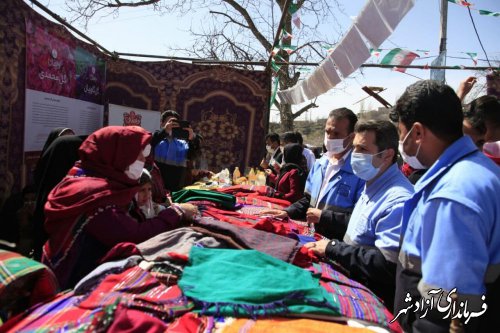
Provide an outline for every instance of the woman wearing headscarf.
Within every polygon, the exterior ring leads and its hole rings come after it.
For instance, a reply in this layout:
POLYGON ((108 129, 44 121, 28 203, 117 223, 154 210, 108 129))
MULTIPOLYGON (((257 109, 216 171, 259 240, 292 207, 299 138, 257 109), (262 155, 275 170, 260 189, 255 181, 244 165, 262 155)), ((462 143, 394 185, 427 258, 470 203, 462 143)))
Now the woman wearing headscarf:
POLYGON ((71 168, 79 158, 78 154, 78 150, 83 141, 82 137, 74 135, 65 135, 56 138, 44 152, 38 161, 35 182, 39 184, 36 190, 34 217, 34 228, 35 232, 34 247, 34 259, 40 260, 43 245, 47 239, 47 235, 44 229, 43 224, 45 220, 44 207, 49 193, 66 175, 71 168))
POLYGON ((40 164, 40 160, 46 151, 57 138, 62 137, 68 135, 75 135, 74 131, 70 128, 60 127, 53 129, 49 134, 44 145, 40 154, 40 158, 34 170, 35 187, 40 185, 40 176, 41 178, 40 172, 44 170, 40 169, 43 167, 40 164))
POLYGON ((140 222, 130 216, 128 212, 134 197, 139 189, 139 179, 142 173, 145 159, 151 152, 151 134, 136 126, 109 126, 94 132, 81 145, 79 151, 80 159, 69 172, 67 177, 52 190, 45 206, 45 227, 50 239, 44 244, 42 261, 53 270, 63 288, 72 287, 84 276, 97 266, 99 262, 112 247, 121 242, 140 243, 160 233, 179 227, 182 221, 190 221, 197 212, 194 206, 187 204, 173 206, 164 210, 156 217, 140 222))
POLYGON ((274 185, 276 191, 274 196, 291 202, 296 201, 303 197, 306 178, 306 174, 301 165, 303 157, 302 151, 303 147, 299 144, 294 143, 285 145, 283 155, 283 161, 284 165, 281 167, 278 175, 274 175, 270 169, 266 169, 266 174, 267 172, 269 182, 274 185))

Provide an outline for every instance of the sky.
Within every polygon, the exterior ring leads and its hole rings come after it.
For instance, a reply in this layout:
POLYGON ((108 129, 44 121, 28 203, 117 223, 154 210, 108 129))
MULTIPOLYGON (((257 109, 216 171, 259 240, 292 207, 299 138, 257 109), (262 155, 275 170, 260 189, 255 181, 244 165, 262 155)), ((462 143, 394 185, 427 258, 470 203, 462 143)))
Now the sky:
MULTIPOLYGON (((186 46, 193 42, 187 30, 192 26, 199 26, 206 18, 208 9, 201 9, 191 14, 182 16, 175 14, 165 13, 161 15, 149 8, 122 8, 118 16, 96 17, 90 21, 86 30, 81 24, 75 23, 76 27, 110 51, 126 53, 181 56, 172 52, 169 48, 186 46)), ((387 88, 380 95, 393 105, 407 86, 421 79, 429 79, 430 70, 407 69, 407 74, 380 68, 365 68, 357 71, 343 82, 318 98, 315 103, 319 106, 304 114, 298 119, 310 119, 325 118, 330 110, 340 107, 347 107, 358 113, 362 109, 372 110, 382 106, 372 98, 367 98, 360 104, 360 100, 368 96, 360 87, 367 86, 375 86, 387 88)), ((438 54, 440 35, 440 27, 439 0, 416 0, 415 5, 403 19, 394 32, 379 48, 386 49, 379 58, 372 57, 366 63, 378 63, 388 50, 398 47, 414 50, 429 50, 429 59, 416 59, 412 64, 421 65, 430 64, 438 54)), ((448 3, 448 17, 447 44, 448 56, 467 58, 463 59, 447 58, 447 65, 456 65, 473 66, 473 61, 463 52, 476 52, 479 59, 485 59, 485 55, 481 48, 466 8, 452 3, 448 3)), ((500 29, 500 17, 483 16, 473 10, 472 15, 480 37, 489 59, 500 61, 500 44, 498 36, 500 29)), ((343 13, 336 15, 342 31, 346 32, 364 5, 367 0, 338 0, 343 7, 343 13)), ((446 70, 446 82, 456 90, 460 81, 469 76, 478 76, 476 71, 458 70, 446 70)), ((64 0, 38 0, 62 17, 69 19, 70 15, 65 8, 64 0)), ((500 12, 500 0, 472 0, 473 8, 500 12)), ((319 26, 323 34, 333 34, 338 37, 339 28, 328 21, 319 26)), ((276 110, 271 109, 271 121, 279 123, 279 116, 276 110)), ((477 66, 487 66, 486 61, 479 61, 477 66)), ((478 85, 484 84, 484 78, 479 77, 478 85)), ((306 23, 311 19, 303 15, 302 20, 306 23)), ((293 110, 297 110, 303 105, 295 105, 293 110)), ((142 61, 157 60, 141 58, 142 61)), ((37 6, 32 7, 38 11, 37 6)))

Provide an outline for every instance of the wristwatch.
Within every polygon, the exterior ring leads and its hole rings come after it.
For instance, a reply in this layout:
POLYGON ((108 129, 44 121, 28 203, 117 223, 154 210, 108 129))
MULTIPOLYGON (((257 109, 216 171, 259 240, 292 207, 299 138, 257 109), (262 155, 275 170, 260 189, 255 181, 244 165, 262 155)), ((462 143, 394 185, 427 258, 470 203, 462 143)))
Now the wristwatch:
POLYGON ((330 241, 330 246, 333 247, 337 244, 336 240, 334 239, 330 241))

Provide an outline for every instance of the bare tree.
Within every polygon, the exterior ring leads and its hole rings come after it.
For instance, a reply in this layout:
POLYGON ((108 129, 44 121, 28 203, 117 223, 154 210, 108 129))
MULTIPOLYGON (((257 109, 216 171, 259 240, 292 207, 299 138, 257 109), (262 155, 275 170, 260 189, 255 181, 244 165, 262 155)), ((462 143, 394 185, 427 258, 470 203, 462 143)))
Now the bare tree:
MULTIPOLYGON (((235 61, 267 61, 274 47, 273 43, 281 16, 285 12, 284 30, 293 35, 291 43, 297 46, 292 52, 281 49, 277 54, 282 67, 274 69, 274 77, 278 77, 279 89, 286 89, 295 85, 302 76, 296 67, 289 64, 290 61, 309 62, 320 62, 326 54, 324 46, 335 44, 341 33, 341 27, 335 16, 340 13, 344 14, 343 8, 337 0, 294 0, 304 20, 300 29, 293 28, 292 17, 285 5, 287 0, 213 0, 209 1, 193 0, 66 0, 67 6, 73 14, 73 21, 79 21, 86 25, 93 16, 105 14, 117 15, 120 8, 129 7, 149 6, 162 13, 177 13, 184 16, 195 11, 208 11, 210 18, 206 18, 196 26, 191 26, 190 32, 193 37, 193 45, 188 48, 170 47, 170 50, 203 59, 235 61), (330 24, 331 32, 329 36, 322 35, 318 27, 326 22, 330 24)), ((298 110, 292 110, 292 106, 275 99, 274 104, 280 114, 282 131, 293 130, 293 120, 317 105, 312 101, 298 110)), ((255 66, 243 65, 242 67, 252 68, 255 66)), ((290 43, 290 40, 282 40, 283 43, 290 43)))

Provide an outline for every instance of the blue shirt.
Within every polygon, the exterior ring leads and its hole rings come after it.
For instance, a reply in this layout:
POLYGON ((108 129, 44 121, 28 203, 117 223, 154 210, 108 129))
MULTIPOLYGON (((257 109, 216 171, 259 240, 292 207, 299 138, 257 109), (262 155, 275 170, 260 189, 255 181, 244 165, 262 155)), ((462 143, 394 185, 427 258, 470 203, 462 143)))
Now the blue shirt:
POLYGON ((345 163, 336 174, 332 177, 326 187, 324 194, 318 203, 319 196, 321 188, 329 162, 329 158, 324 156, 316 161, 308 176, 305 187, 305 192, 310 195, 310 207, 316 207, 320 209, 330 209, 335 207, 346 208, 352 208, 360 196, 364 186, 365 182, 359 178, 353 173, 350 162, 351 158, 351 152, 345 159, 345 163))
POLYGON ((396 164, 393 164, 371 184, 365 188, 352 213, 344 240, 345 243, 352 245, 374 246, 378 248, 387 260, 396 263, 399 250, 401 225, 401 221, 404 203, 407 200, 411 197, 414 191, 413 186, 401 172, 396 164))
POLYGON ((442 288, 448 292, 456 287, 459 294, 468 298, 469 304, 478 302, 482 304, 479 298, 486 291, 485 284, 495 281, 500 274, 500 174, 500 168, 478 150, 468 136, 464 136, 448 147, 438 159, 415 185, 415 193, 411 199, 406 202, 403 213, 402 230, 404 237, 399 259, 403 267, 422 276, 417 289, 425 297, 430 289, 442 288))

